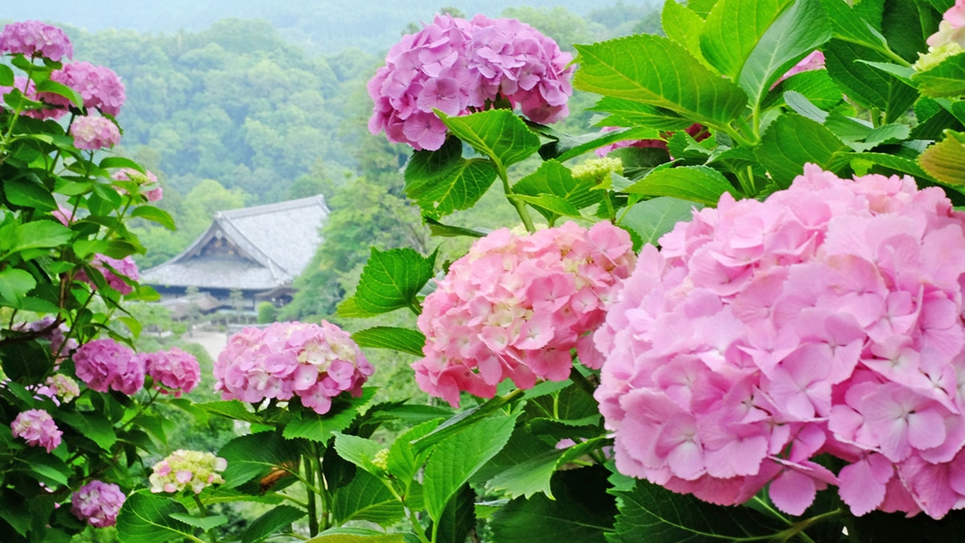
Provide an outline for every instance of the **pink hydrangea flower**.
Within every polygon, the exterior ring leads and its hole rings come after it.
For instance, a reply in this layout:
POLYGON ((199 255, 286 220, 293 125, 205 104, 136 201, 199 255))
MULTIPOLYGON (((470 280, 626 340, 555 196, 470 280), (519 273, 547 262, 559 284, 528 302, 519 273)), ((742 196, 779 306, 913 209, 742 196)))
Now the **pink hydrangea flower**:
POLYGON ((954 5, 945 12, 942 20, 939 25, 939 30, 927 39, 927 44, 933 48, 938 48, 953 43, 957 43, 960 47, 965 48, 965 0, 956 0, 954 5))
MULTIPOLYGON (((661 134, 666 139, 630 140, 623 140, 596 149, 594 153, 603 158, 616 149, 633 147, 638 148, 655 148, 667 150, 667 145, 666 140, 673 136, 673 132, 669 132, 665 134, 661 134)), ((685 132, 695 139, 695 141, 702 141, 710 136, 709 132, 702 124, 696 123, 685 129, 685 132)), ((601 133, 611 132, 619 127, 602 127, 601 133)))
POLYGON ((410 144, 416 149, 439 150, 446 138, 446 128, 432 110, 438 109, 449 115, 459 115, 490 108, 497 99, 505 99, 513 106, 519 106, 523 114, 536 122, 553 123, 569 114, 566 103, 572 92, 570 81, 573 71, 571 55, 560 50, 556 43, 528 25, 512 19, 489 19, 479 14, 470 21, 445 15, 437 15, 432 23, 419 32, 405 37, 388 52, 386 63, 368 83, 368 91, 375 104, 368 128, 374 134, 384 131, 390 141, 410 144))
POLYGON ((583 364, 596 368, 601 359, 586 335, 603 321, 606 306, 622 279, 628 276, 635 262, 630 237, 626 232, 606 222, 598 223, 588 230, 570 222, 562 226, 519 237, 506 229, 498 230, 475 242, 467 255, 452 264, 447 275, 424 301, 418 325, 427 338, 423 358, 413 364, 418 385, 429 394, 442 398, 457 407, 461 390, 481 397, 493 397, 497 384, 509 377, 520 388, 531 388, 538 379, 561 381, 569 377, 572 366, 571 350, 577 347, 583 364))
POLYGON ((143 174, 133 169, 125 168, 114 173, 112 177, 116 180, 123 181, 136 181, 143 184, 148 189, 141 192, 149 202, 156 202, 162 199, 163 195, 163 191, 156 176, 152 172, 147 171, 143 174))
POLYGON ((95 116, 78 116, 72 122, 70 128, 70 134, 74 139, 74 147, 83 150, 97 150, 110 148, 119 143, 121 137, 120 132, 116 124, 105 117, 95 116))
MULTIPOLYGON (((67 86, 80 93, 84 101, 84 107, 88 109, 96 108, 106 115, 117 116, 126 99, 125 87, 115 72, 105 66, 96 66, 86 62, 69 63, 61 69, 51 73, 51 80, 67 86)), ((41 93, 40 96, 48 103, 65 107, 69 107, 70 103, 67 99, 61 96, 49 93, 41 93)))
POLYGON ((825 57, 822 52, 816 50, 808 55, 794 66, 778 79, 772 87, 784 80, 799 73, 821 69, 825 68, 825 57))
POLYGON ((60 400, 67 404, 81 394, 78 384, 68 376, 61 374, 56 374, 47 378, 44 385, 37 389, 38 394, 52 398, 57 405, 60 405, 60 400))
POLYGON ((361 386, 374 370, 350 335, 334 325, 324 321, 319 325, 295 322, 270 324, 266 329, 247 328, 229 338, 227 345, 214 365, 214 374, 217 380, 215 388, 221 391, 223 400, 236 399, 251 403, 261 402, 265 399, 288 400, 298 395, 302 404, 323 415, 330 410, 332 398, 345 391, 357 396, 361 394, 361 386))
POLYGON ((17 22, 6 25, 0 35, 0 53, 22 54, 28 57, 39 56, 55 61, 59 61, 64 57, 72 58, 73 54, 72 44, 64 32, 58 28, 36 20, 17 22))
MULTIPOLYGON (((110 287, 125 295, 133 291, 133 287, 123 280, 121 275, 133 281, 139 280, 139 271, 132 257, 129 256, 122 259, 115 259, 101 254, 97 254, 92 262, 92 266, 98 269, 102 274, 110 287)), ((82 272, 77 275, 77 280, 87 282, 93 285, 86 273, 82 272)))
POLYGON ((221 484, 225 482, 220 473, 226 469, 228 463, 224 458, 216 457, 211 453, 187 450, 178 450, 153 466, 153 474, 149 477, 152 493, 177 493, 189 487, 195 494, 200 494, 205 488, 214 484, 221 484))
POLYGON ((19 413, 11 424, 13 437, 18 437, 24 439, 28 445, 44 447, 50 453, 61 444, 62 433, 58 428, 52 417, 45 410, 34 409, 19 413))
POLYGON ((71 496, 71 513, 81 521, 85 521, 90 525, 97 528, 103 528, 115 525, 117 516, 126 499, 125 495, 118 485, 104 482, 98 480, 94 480, 80 488, 71 496))
MULTIPOLYGON (((42 101, 42 97, 36 93, 36 87, 33 81, 18 75, 15 79, 13 86, 0 86, 0 97, 5 95, 16 89, 21 91, 26 98, 35 101, 42 101)), ((66 109, 59 107, 46 107, 41 109, 27 109, 21 113, 25 116, 40 119, 59 119, 67 113, 66 109)))
POLYGON ((76 374, 90 389, 100 392, 106 392, 112 389, 128 395, 133 395, 144 386, 145 369, 143 360, 136 356, 133 350, 111 339, 98 339, 82 345, 73 356, 76 374))
POLYGON ((608 428, 615 433, 616 467, 622 472, 720 505, 744 502, 768 484, 771 499, 783 512, 802 514, 820 489, 833 484, 856 516, 876 509, 942 517, 951 509, 965 507, 965 416, 965 336, 962 289, 965 270, 965 215, 955 212, 940 188, 917 189, 913 179, 872 175, 846 180, 808 164, 789 189, 775 193, 763 202, 722 196, 717 209, 703 209, 660 239, 662 250, 646 245, 632 274, 593 340, 606 356, 596 397, 608 428), (827 452, 848 464, 836 475, 812 460, 827 452))
POLYGON ((177 348, 155 353, 138 354, 144 364, 147 375, 151 376, 162 393, 171 393, 176 397, 180 397, 182 393, 188 393, 195 388, 200 381, 200 369, 196 357, 177 348))

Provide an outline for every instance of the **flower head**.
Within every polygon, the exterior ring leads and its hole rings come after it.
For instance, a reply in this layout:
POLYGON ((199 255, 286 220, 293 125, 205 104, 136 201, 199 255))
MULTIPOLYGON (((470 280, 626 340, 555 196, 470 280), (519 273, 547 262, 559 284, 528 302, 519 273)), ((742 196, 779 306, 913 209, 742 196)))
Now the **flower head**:
POLYGON ((78 385, 71 377, 61 374, 56 374, 47 378, 45 385, 38 389, 38 393, 68 403, 74 399, 81 393, 78 385))
MULTIPOLYGON (((101 272, 108 285, 122 294, 128 294, 133 291, 133 287, 126 282, 122 277, 136 282, 139 278, 139 271, 136 264, 133 259, 129 256, 122 259, 115 259, 101 254, 97 254, 92 262, 92 266, 101 272)), ((84 272, 77 275, 77 280, 87 282, 93 285, 90 279, 84 272)))
POLYGON ((39 56, 55 61, 59 61, 64 57, 72 58, 73 50, 71 42, 61 29, 36 20, 17 22, 6 25, 0 35, 0 53, 22 54, 28 57, 39 56))
POLYGON ((949 57, 965 52, 965 0, 956 0, 954 5, 945 12, 939 26, 938 31, 927 39, 928 51, 924 53, 919 53, 919 59, 912 67, 917 71, 923 71, 933 68, 949 57))
POLYGON ((85 521, 93 527, 100 528, 116 525, 116 518, 121 508, 126 500, 126 496, 116 484, 106 483, 98 480, 94 480, 80 488, 71 496, 71 513, 81 521, 85 521))
POLYGON ((124 168, 112 174, 113 179, 120 181, 134 181, 140 184, 146 189, 141 192, 149 202, 156 202, 162 199, 163 195, 163 191, 156 176, 152 172, 147 171, 143 174, 135 170, 128 168, 124 168))
POLYGON ((75 118, 70 127, 70 134, 74 139, 74 147, 83 150, 98 150, 112 147, 118 143, 121 137, 120 132, 116 124, 105 117, 95 116, 80 116, 75 118))
POLYGON ((44 447, 50 453, 61 444, 62 432, 58 428, 52 417, 45 410, 34 409, 19 413, 11 424, 13 436, 24 439, 28 445, 44 447))
MULTIPOLYGON (((61 69, 51 73, 51 80, 67 86, 78 92, 84 100, 84 107, 88 109, 96 108, 103 113, 113 116, 117 116, 126 99, 125 87, 115 72, 105 66, 96 66, 86 62, 69 63, 61 69)), ((41 93, 41 97, 48 103, 66 107, 70 107, 70 102, 64 97, 50 93, 41 93)))
POLYGON ((211 453, 187 450, 178 450, 153 466, 153 473, 149 478, 152 493, 177 493, 189 487, 195 494, 200 494, 205 488, 214 484, 221 484, 225 482, 220 474, 227 468, 227 461, 223 458, 217 457, 211 453))
POLYGON ((200 381, 200 369, 196 357, 177 348, 171 348, 170 350, 138 355, 144 363, 147 375, 151 376, 162 393, 171 393, 178 398, 183 393, 188 393, 195 388, 200 381))
POLYGON ((145 371, 144 362, 129 348, 111 339, 101 339, 92 341, 81 346, 75 353, 73 358, 77 375, 90 389, 100 392, 115 390, 131 396, 144 386, 145 371))

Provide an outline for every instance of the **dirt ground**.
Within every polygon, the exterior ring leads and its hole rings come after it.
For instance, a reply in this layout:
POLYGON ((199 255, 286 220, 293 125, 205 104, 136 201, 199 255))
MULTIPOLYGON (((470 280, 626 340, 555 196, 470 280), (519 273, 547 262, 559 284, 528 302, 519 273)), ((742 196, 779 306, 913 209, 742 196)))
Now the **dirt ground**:
POLYGON ((186 333, 181 337, 184 342, 196 343, 204 347, 213 360, 217 360, 219 354, 226 344, 227 340, 227 334, 222 332, 209 332, 196 330, 190 333, 186 333))

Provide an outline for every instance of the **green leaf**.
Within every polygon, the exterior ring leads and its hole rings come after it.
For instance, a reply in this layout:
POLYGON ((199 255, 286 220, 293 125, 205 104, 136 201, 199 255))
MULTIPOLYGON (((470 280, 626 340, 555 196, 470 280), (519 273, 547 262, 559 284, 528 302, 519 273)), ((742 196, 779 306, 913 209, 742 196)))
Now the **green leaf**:
POLYGON ((825 54, 827 71, 840 89, 852 100, 865 107, 885 111, 885 122, 894 122, 904 115, 918 97, 918 92, 894 76, 856 60, 876 62, 887 62, 891 59, 883 54, 852 43, 839 40, 831 40, 822 49, 825 54))
POLYGON ((271 472, 279 470, 297 474, 300 456, 295 444, 287 442, 275 432, 262 432, 261 433, 239 437, 232 440, 219 450, 218 456, 226 459, 228 464, 222 475, 226 482, 224 486, 234 488, 255 478, 266 475, 271 472))
POLYGON ((24 224, 18 227, 16 235, 18 240, 14 247, 13 251, 21 251, 34 248, 45 248, 56 247, 69 241, 72 235, 71 230, 59 223, 44 220, 46 221, 35 221, 24 224))
MULTIPOLYGON (((570 170, 555 160, 549 160, 542 163, 536 171, 522 179, 511 188, 515 194, 536 197, 543 195, 551 195, 563 200, 570 206, 569 213, 580 214, 575 210, 583 209, 601 201, 603 197, 602 191, 592 190, 595 186, 591 179, 583 181, 574 178, 570 170)), ((559 215, 568 214, 555 211, 559 215)))
POLYGON ((90 412, 63 411, 58 414, 57 419, 62 421, 75 429, 82 435, 95 443, 105 451, 110 451, 112 446, 117 442, 117 438, 110 420, 103 414, 95 411, 90 412))
POLYGON ((420 452, 415 450, 411 442, 430 433, 438 427, 441 421, 437 419, 424 422, 413 427, 397 437, 390 447, 387 462, 388 471, 398 479, 408 486, 421 466, 425 463, 433 449, 425 448, 420 452))
POLYGON ((257 543, 266 539, 283 528, 287 528, 294 522, 302 518, 306 515, 305 511, 288 505, 278 505, 268 511, 250 523, 242 538, 242 543, 257 543))
POLYGON ((528 499, 535 494, 542 493, 551 499, 555 499, 551 487, 551 480, 554 473, 562 466, 600 447, 606 438, 599 437, 584 442, 578 443, 565 449, 552 451, 520 463, 513 466, 492 479, 488 485, 493 491, 503 492, 511 498, 523 496, 528 499))
POLYGON ((84 108, 84 100, 80 93, 72 88, 52 80, 49 79, 38 82, 36 86, 37 93, 48 92, 68 99, 78 108, 84 108))
POLYGON ((387 327, 375 327, 353 333, 351 338, 362 348, 379 348, 390 349, 411 354, 418 357, 423 357, 422 349, 426 341, 425 336, 419 331, 405 328, 387 327))
MULTIPOLYGON (((50 357, 49 350, 36 341, 0 342, 0 365, 6 378, 24 383, 37 383, 52 369, 53 363, 50 357)), ((0 272, 0 283, 2 283, 2 276, 4 272, 0 272)))
POLYGON ((132 211, 131 216, 137 218, 142 218, 156 223, 167 228, 172 231, 176 230, 176 225, 173 219, 169 213, 156 207, 145 205, 137 207, 132 211))
POLYGON ((438 522, 450 499, 462 485, 506 444, 513 430, 517 415, 493 417, 485 419, 442 441, 436 448, 426 465, 424 476, 424 485, 426 509, 433 520, 438 522))
POLYGON ((448 138, 441 149, 434 151, 415 151, 405 167, 404 174, 406 195, 415 201, 427 216, 436 218, 472 207, 493 183, 497 176, 497 169, 493 162, 487 159, 477 158, 468 160, 462 157, 462 142, 457 138, 448 138))
POLYGON ((318 442, 325 443, 331 438, 333 433, 341 431, 350 426, 362 408, 375 396, 376 387, 365 387, 361 396, 344 399, 345 394, 334 401, 328 413, 321 415, 308 408, 301 409, 285 426, 282 436, 287 439, 303 438, 318 442))
POLYGON ((308 540, 306 543, 407 543, 403 534, 397 533, 390 534, 372 531, 352 530, 351 532, 345 529, 330 530, 314 538, 308 540))
POLYGON ((359 305, 355 297, 350 297, 343 300, 337 307, 337 314, 339 317, 352 318, 367 318, 377 316, 379 313, 370 312, 363 309, 359 305))
POLYGON ((134 161, 125 157, 115 156, 110 156, 102 159, 99 165, 99 167, 103 169, 126 168, 132 169, 143 174, 146 170, 141 165, 134 161))
POLYGON ((649 543, 666 543, 728 541, 771 541, 777 532, 787 528, 779 520, 745 507, 723 507, 707 503, 689 494, 678 494, 646 481, 638 481, 630 491, 614 491, 620 512, 616 520, 614 536, 611 541, 622 543, 636 543, 642 541, 649 543))
POLYGON ((793 113, 788 113, 781 116, 771 124, 763 136, 761 144, 755 151, 757 157, 781 187, 788 187, 795 176, 802 174, 804 163, 814 163, 827 170, 838 154, 849 152, 844 143, 827 128, 814 121, 793 113))
POLYGON ((923 95, 934 98, 958 96, 965 93, 965 55, 960 54, 949 57, 933 68, 925 71, 915 73, 912 77, 912 81, 916 84, 923 95))
MULTIPOLYGON (((465 543, 469 533, 476 527, 475 502, 476 494, 468 484, 462 486, 443 512, 438 522, 439 527, 435 529, 436 535, 435 542, 440 543, 465 543)), ((430 535, 434 529, 431 526, 426 535, 430 535)))
POLYGON ((350 462, 374 475, 381 473, 381 469, 373 464, 372 461, 379 452, 385 448, 379 443, 375 441, 352 435, 336 433, 335 448, 340 457, 350 462))
POLYGON ((126 543, 167 543, 182 537, 189 537, 193 539, 194 529, 190 526, 172 517, 171 514, 188 514, 187 509, 180 503, 172 499, 155 495, 148 490, 141 490, 130 495, 125 502, 117 518, 117 532, 120 540, 126 543))
POLYGON ((823 5, 827 13, 829 22, 831 23, 832 35, 836 39, 854 44, 878 51, 887 51, 887 44, 885 39, 867 19, 853 9, 848 3, 835 0, 823 0, 823 5))
POLYGON ((551 194, 541 194, 537 196, 517 195, 513 197, 534 207, 542 214, 551 220, 556 217, 560 216, 573 217, 581 217, 580 211, 566 200, 558 196, 551 194))
POLYGON ((229 418, 234 420, 243 421, 251 423, 264 423, 263 417, 250 412, 245 404, 238 400, 231 400, 229 401, 216 401, 196 404, 196 406, 209 413, 229 418))
POLYGON ((443 224, 429 217, 425 216, 423 218, 425 223, 429 228, 432 236, 445 237, 463 237, 480 238, 485 237, 485 233, 466 228, 443 224))
POLYGON ((16 471, 26 474, 52 487, 60 486, 69 486, 69 479, 73 474, 71 469, 59 458, 53 455, 37 449, 30 449, 19 454, 17 458, 16 471))
POLYGON ((371 255, 364 268, 355 294, 353 298, 358 306, 366 312, 377 314, 389 312, 397 309, 409 307, 418 307, 419 302, 416 296, 432 276, 435 259, 435 252, 429 257, 424 257, 411 248, 401 248, 382 251, 372 247, 371 255))
POLYGON ((576 88, 610 97, 628 99, 671 110, 703 124, 722 125, 742 115, 748 98, 737 85, 719 77, 702 65, 680 45, 666 38, 650 35, 637 35, 591 45, 577 45, 579 68, 576 73, 574 84, 576 88))
POLYGON ((31 274, 23 270, 12 268, 8 268, 0 271, 0 298, 12 307, 19 307, 23 300, 30 291, 36 287, 36 281, 31 274))
POLYGON ((700 203, 712 206, 716 205, 721 195, 727 191, 737 198, 739 194, 722 174, 712 168, 704 166, 693 166, 689 167, 667 168, 655 170, 638 182, 628 188, 623 192, 653 196, 668 196, 700 203))
POLYGON ((0 65, 0 86, 9 87, 13 87, 15 80, 15 75, 13 71, 9 66, 5 65, 0 65))
POLYGON ((412 441, 415 452, 421 452, 469 428, 503 408, 507 403, 507 399, 502 396, 497 396, 482 404, 462 411, 441 423, 437 428, 425 435, 412 441))
POLYGON ((856 61, 859 62, 889 74, 895 77, 899 80, 908 85, 913 85, 912 80, 912 76, 916 73, 914 69, 907 66, 903 66, 891 63, 867 61, 863 60, 856 61))
POLYGON ((946 138, 930 146, 920 155, 918 162, 925 171, 940 182, 958 187, 965 186, 965 134, 946 130, 946 138))
POLYGON ((715 5, 707 17, 702 34, 698 37, 704 58, 722 74, 736 81, 749 57, 777 17, 791 4, 792 0, 720 0, 715 5))
POLYGON ((540 146, 539 137, 517 116, 509 109, 493 109, 464 116, 449 116, 437 110, 436 113, 454 135, 483 155, 492 159, 499 170, 503 171, 511 165, 521 161, 536 153, 540 146))
POLYGON ((604 112, 610 114, 605 121, 606 125, 631 127, 640 126, 661 130, 676 130, 686 128, 694 123, 672 111, 627 99, 608 97, 602 97, 594 107, 589 108, 590 111, 604 112))
POLYGON ((700 38, 706 22, 695 12, 687 6, 675 1, 667 1, 664 5, 661 15, 661 25, 667 37, 685 47, 702 64, 709 65, 702 54, 700 46, 700 38))
POLYGON ((695 208, 699 209, 702 206, 693 202, 669 197, 660 197, 637 203, 628 209, 620 221, 620 225, 630 229, 637 234, 643 244, 651 244, 656 246, 659 238, 664 234, 670 231, 678 222, 690 220, 695 208))
POLYGON ((204 531, 229 523, 228 517, 221 515, 215 515, 203 517, 197 517, 189 514, 171 513, 169 517, 194 527, 199 528, 204 531))
POLYGON ((874 164, 882 166, 889 169, 911 175, 921 180, 932 181, 938 181, 924 170, 923 170, 915 160, 896 155, 882 153, 866 152, 850 155, 853 159, 866 160, 874 164))
POLYGON ((796 74, 778 83, 773 92, 769 93, 762 107, 766 109, 779 103, 782 97, 790 90, 800 94, 817 107, 824 110, 830 110, 841 102, 843 95, 825 70, 811 70, 796 74))
POLYGON ((8 202, 16 206, 27 207, 45 211, 51 211, 57 209, 57 204, 52 195, 47 189, 40 184, 24 178, 17 178, 5 180, 2 186, 3 192, 8 202))
POLYGON ((636 127, 628 129, 621 129, 605 132, 590 133, 579 136, 570 136, 544 127, 540 133, 555 140, 542 146, 539 151, 540 156, 547 161, 555 158, 558 162, 563 162, 584 154, 591 150, 623 140, 642 139, 653 139, 659 137, 659 130, 649 127, 636 127))
POLYGON ((387 527, 402 519, 405 514, 402 504, 395 498, 390 490, 379 478, 359 469, 350 484, 337 490, 333 498, 332 513, 336 522, 340 525, 353 520, 362 520, 372 522, 387 527))
POLYGON ((772 85, 789 69, 811 52, 831 38, 831 29, 820 0, 796 0, 793 5, 781 14, 762 36, 743 66, 739 76, 739 84, 747 93, 752 104, 759 104, 772 85))
MULTIPOLYGON (((616 511, 614 499, 606 493, 606 479, 607 471, 599 466, 557 472, 551 481, 552 492, 558 498, 554 501, 539 493, 528 500, 521 498, 515 499, 494 514, 490 522, 496 541, 503 543, 559 543, 563 541, 586 543, 603 543, 607 541, 605 534, 612 528, 616 511)), ((639 542, 651 543, 642 538, 639 542)))

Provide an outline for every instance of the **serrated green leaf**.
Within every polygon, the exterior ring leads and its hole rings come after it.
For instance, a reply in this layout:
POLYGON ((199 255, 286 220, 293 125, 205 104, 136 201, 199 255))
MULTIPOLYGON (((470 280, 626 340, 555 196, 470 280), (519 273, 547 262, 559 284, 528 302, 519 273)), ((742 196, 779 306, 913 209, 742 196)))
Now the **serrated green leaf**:
POLYGON ((373 440, 347 434, 335 433, 335 448, 340 457, 377 476, 382 471, 371 462, 379 452, 384 449, 383 445, 373 440))
POLYGON ((58 485, 69 486, 69 479, 73 474, 71 469, 59 458, 51 454, 35 449, 30 449, 18 454, 15 470, 26 474, 54 488, 58 485))
POLYGON ((367 312, 376 314, 389 312, 397 309, 409 307, 418 307, 420 301, 415 297, 432 276, 435 259, 435 253, 425 258, 411 248, 401 248, 382 251, 372 247, 370 257, 364 268, 355 294, 352 298, 361 309, 367 312))
POLYGON ((46 221, 35 221, 24 224, 18 227, 16 235, 18 241, 14 246, 13 251, 22 251, 27 249, 56 247, 65 243, 70 240, 72 234, 71 230, 59 223, 44 220, 46 221))
POLYGON ((856 62, 859 62, 889 74, 893 76, 908 85, 913 85, 911 78, 916 72, 911 67, 898 65, 891 63, 859 60, 856 62))
MULTIPOLYGON (((555 160, 548 160, 540 165, 537 171, 521 179, 512 189, 515 194, 524 195, 535 197, 542 195, 553 195, 563 200, 572 207, 566 211, 580 215, 576 210, 583 209, 601 201, 603 197, 601 191, 592 190, 595 186, 592 180, 579 180, 574 178, 570 170, 555 160)), ((557 211, 553 212, 562 215, 567 214, 557 211)))
POLYGON ((938 181, 930 175, 924 170, 912 159, 890 154, 869 152, 862 152, 849 155, 855 159, 866 160, 875 164, 913 176, 922 180, 933 181, 938 181))
POLYGON ((517 195, 513 197, 534 207, 542 214, 551 220, 556 217, 562 216, 569 217, 581 217, 579 210, 563 198, 552 194, 541 194, 537 196, 517 195))
POLYGON ((125 157, 115 156, 110 156, 102 159, 98 166, 103 169, 126 168, 132 169, 143 174, 145 173, 143 166, 136 162, 125 157))
POLYGON ((493 478, 488 485, 493 491, 505 493, 509 498, 516 498, 522 496, 528 499, 535 494, 542 493, 549 499, 555 499, 551 487, 551 480, 554 473, 562 466, 600 447, 606 438, 599 437, 584 442, 578 443, 564 449, 554 450, 515 465, 493 478))
POLYGON ((85 437, 91 440, 105 451, 110 451, 112 446, 118 441, 113 426, 108 418, 104 414, 97 412, 88 412, 62 411, 57 418, 78 431, 85 437))
POLYGON ((491 160, 477 158, 468 160, 462 157, 462 142, 457 138, 449 138, 438 151, 415 151, 404 169, 406 195, 417 203, 426 215, 436 218, 472 207, 489 188, 497 176, 496 166, 491 160))
POLYGON ((337 490, 334 496, 332 510, 336 523, 340 525, 353 520, 362 520, 372 522, 387 527, 401 519, 405 514, 403 506, 379 478, 364 471, 358 470, 351 483, 337 490))
POLYGON ((706 22, 695 12, 688 7, 676 1, 669 1, 665 2, 661 14, 661 25, 667 37, 683 46, 701 63, 709 66, 701 51, 700 44, 700 38, 706 22))
POLYGON ((13 70, 9 66, 5 65, 0 65, 0 86, 7 87, 13 87, 15 80, 15 76, 13 70))
POLYGON ((749 57, 768 29, 782 12, 790 5, 793 0, 721 0, 715 4, 707 18, 699 40, 704 58, 722 74, 736 81, 749 57))
POLYGON ((466 228, 443 224, 429 217, 423 217, 425 224, 430 228, 431 236, 448 237, 463 237, 480 238, 485 237, 485 233, 466 228))
POLYGON ((194 537, 194 528, 172 517, 171 514, 188 514, 187 509, 180 503, 173 499, 152 494, 149 490, 141 490, 128 496, 117 518, 117 532, 120 539, 126 543, 167 543, 180 537, 194 537))
POLYGON ((576 73, 574 87, 611 97, 632 100, 671 110, 703 124, 720 125, 735 119, 742 113, 748 98, 738 86, 717 76, 701 64, 680 45, 666 38, 650 35, 637 35, 592 45, 577 45, 579 68, 576 73))
POLYGON ((780 82, 766 98, 761 108, 768 108, 778 104, 786 92, 793 91, 800 94, 817 107, 824 110, 830 110, 839 104, 843 99, 843 95, 825 70, 811 70, 796 74, 780 82))
POLYGON ((78 108, 84 108, 84 100, 80 93, 72 88, 52 80, 48 79, 36 83, 36 91, 39 93, 51 93, 68 99, 78 108))
POLYGON ((831 26, 833 38, 879 51, 887 51, 887 43, 884 37, 862 14, 855 11, 848 3, 835 0, 823 0, 823 5, 827 13, 831 26))
POLYGON ((351 338, 362 348, 379 348, 390 349, 411 354, 419 357, 423 356, 422 349, 426 341, 425 336, 419 331, 405 328, 387 327, 375 327, 353 333, 351 338))
POLYGON ((850 151, 839 138, 827 128, 816 122, 796 114, 788 113, 781 116, 771 124, 763 136, 761 144, 755 151, 756 155, 781 188, 789 186, 794 177, 801 174, 805 163, 814 163, 827 170, 839 153, 845 153, 850 151))
POLYGON ((229 418, 235 420, 253 423, 258 423, 263 422, 263 418, 255 414, 250 412, 244 403, 238 400, 231 400, 229 401, 218 401, 194 404, 198 407, 209 413, 229 418))
POLYGON ((436 419, 424 422, 413 427, 396 438, 390 447, 387 462, 389 472, 408 486, 421 466, 424 464, 433 449, 427 448, 418 453, 410 443, 426 435, 439 426, 442 420, 436 419))
POLYGON ((911 79, 916 84, 923 95, 934 98, 957 96, 965 93, 965 55, 959 54, 948 57, 936 66, 928 70, 915 73, 911 79))
POLYGON ((170 517, 189 525, 206 531, 215 527, 227 524, 229 521, 228 517, 221 515, 215 515, 203 517, 197 517, 189 514, 175 513, 171 513, 170 517))
POLYGON ((52 195, 47 189, 40 184, 24 178, 17 178, 4 181, 2 187, 5 198, 12 204, 17 206, 33 208, 43 211, 51 211, 57 209, 57 204, 52 195))
POLYGON ((12 268, 8 268, 0 271, 0 298, 12 307, 18 307, 27 294, 29 292, 36 287, 36 281, 31 274, 23 270, 12 268))
POLYGON ((643 244, 657 245, 658 239, 664 234, 670 231, 678 222, 690 220, 695 208, 699 210, 702 206, 693 202, 669 197, 660 197, 637 203, 628 209, 620 221, 620 225, 634 231, 640 238, 643 244))
POLYGON ((357 529, 351 531, 344 529, 331 530, 307 541, 306 543, 407 543, 403 534, 395 533, 389 534, 372 531, 365 531, 357 529))
POLYGON ((553 137, 555 140, 542 146, 539 151, 541 157, 546 161, 554 159, 558 162, 563 162, 584 154, 591 150, 623 140, 644 139, 652 139, 660 137, 659 130, 649 127, 635 127, 628 129, 617 129, 612 131, 587 134, 575 137, 553 131, 545 130, 541 132, 548 137, 553 137))
POLYGON ((145 205, 135 207, 130 216, 140 218, 154 222, 173 231, 177 229, 174 220, 168 212, 156 207, 145 205))
POLYGON ((721 173, 709 167, 703 166, 692 166, 690 167, 668 168, 656 170, 628 188, 623 192, 653 196, 667 196, 715 206, 722 195, 726 192, 738 197, 739 193, 721 173))
POLYGON ((432 519, 438 522, 449 501, 461 486, 506 444, 513 430, 517 414, 511 416, 491 417, 478 422, 460 432, 445 439, 437 445, 425 468, 424 477, 424 492, 426 509, 432 519))
POLYGON ((303 438, 318 442, 325 443, 331 438, 333 433, 341 431, 350 426, 362 408, 375 396, 376 387, 364 387, 362 396, 345 399, 342 395, 334 401, 328 413, 321 415, 308 408, 304 408, 295 415, 285 426, 282 436, 287 439, 303 438))
POLYGON ((430 526, 426 535, 430 536, 434 531, 437 535, 434 540, 438 543, 465 543, 469 533, 476 527, 475 502, 476 494, 468 484, 460 489, 449 503, 438 521, 438 528, 430 526))
POLYGON ((784 99, 787 106, 800 115, 816 122, 823 124, 828 118, 828 113, 815 105, 803 95, 794 91, 788 91, 784 93, 784 99))
POLYGON ((304 517, 307 513, 300 509, 286 505, 280 505, 273 508, 256 519, 250 524, 242 537, 242 543, 257 543, 268 538, 281 529, 289 526, 294 522, 304 517))
POLYGON ((525 123, 510 110, 504 109, 494 109, 463 116, 449 116, 437 110, 436 113, 449 129, 451 133, 483 155, 492 159, 499 169, 504 171, 509 166, 523 160, 536 153, 540 146, 539 138, 525 123))
POLYGON ((367 318, 377 316, 379 313, 367 311, 360 307, 355 297, 351 297, 343 300, 337 307, 337 314, 339 317, 352 318, 367 318))
POLYGON ((218 456, 226 459, 228 464, 222 475, 225 481, 224 487, 234 488, 255 478, 278 470, 291 473, 297 473, 300 455, 298 450, 293 443, 287 442, 275 432, 263 432, 257 434, 238 437, 232 440, 219 450, 218 456))
POLYGON ((610 113, 605 121, 607 125, 629 127, 642 126, 659 130, 672 130, 683 129, 691 125, 691 121, 672 111, 631 100, 611 97, 603 97, 592 107, 588 109, 592 111, 610 113))
POLYGON ((885 122, 897 121, 905 113, 918 97, 918 92, 894 76, 855 60, 864 60, 874 62, 889 62, 890 58, 881 53, 849 42, 834 39, 823 46, 826 62, 826 69, 838 87, 852 100, 865 107, 885 111, 885 122))
POLYGON ((965 185, 965 134, 956 133, 951 131, 946 131, 946 136, 943 140, 932 145, 923 152, 917 160, 924 170, 940 182, 959 187, 965 185))
POLYGON ((419 453, 469 428, 503 408, 508 403, 504 396, 497 396, 482 404, 462 411, 442 422, 439 426, 429 433, 412 441, 413 450, 419 453))

